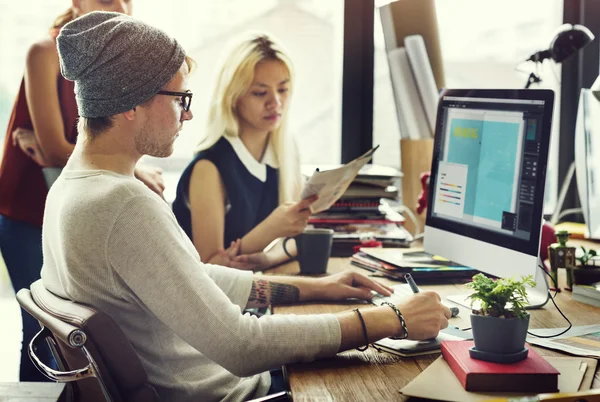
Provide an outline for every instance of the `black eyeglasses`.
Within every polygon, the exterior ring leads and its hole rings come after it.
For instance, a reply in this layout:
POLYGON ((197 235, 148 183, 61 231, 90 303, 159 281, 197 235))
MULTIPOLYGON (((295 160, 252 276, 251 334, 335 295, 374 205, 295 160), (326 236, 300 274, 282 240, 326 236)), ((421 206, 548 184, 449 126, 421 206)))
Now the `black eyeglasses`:
POLYGON ((173 96, 180 96, 181 98, 181 107, 182 107, 184 111, 188 112, 190 108, 192 99, 193 93, 188 90, 188 91, 184 92, 180 92, 166 91, 162 90, 157 92, 157 94, 173 96))

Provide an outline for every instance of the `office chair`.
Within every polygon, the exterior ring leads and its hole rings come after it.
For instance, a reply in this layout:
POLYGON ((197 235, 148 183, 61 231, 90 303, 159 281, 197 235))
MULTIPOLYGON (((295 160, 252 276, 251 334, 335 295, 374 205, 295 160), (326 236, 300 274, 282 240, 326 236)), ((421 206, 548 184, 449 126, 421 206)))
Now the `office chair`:
MULTIPOLYGON (((118 402, 126 401, 137 402, 159 402, 160 400, 154 388, 149 384, 147 373, 135 351, 122 331, 113 319, 106 314, 90 307, 61 298, 51 293, 43 285, 40 279, 31 285, 31 289, 21 289, 16 296, 21 307, 40 322, 42 329, 32 340, 28 347, 30 359, 42 374, 55 381, 69 383, 66 400, 93 402, 99 401, 118 402), (46 339, 58 364, 58 370, 53 369, 44 364, 35 354, 37 347, 46 339)), ((276 394, 257 399, 253 402, 274 401, 290 401, 289 391, 276 394)))

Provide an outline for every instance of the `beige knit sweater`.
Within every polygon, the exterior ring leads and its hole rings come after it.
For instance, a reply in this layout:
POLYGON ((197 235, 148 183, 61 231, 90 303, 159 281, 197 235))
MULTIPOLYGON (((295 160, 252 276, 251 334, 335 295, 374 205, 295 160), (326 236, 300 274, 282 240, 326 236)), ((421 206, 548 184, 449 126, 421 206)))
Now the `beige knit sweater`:
POLYGON ((250 397, 265 395, 270 385, 270 375, 264 371, 295 361, 309 361, 319 357, 336 354, 341 338, 339 322, 334 315, 296 316, 292 315, 256 317, 242 314, 250 293, 253 278, 252 273, 202 263, 192 243, 181 229, 167 204, 136 179, 105 171, 83 171, 65 170, 52 187, 47 198, 43 229, 43 245, 44 261, 41 277, 46 288, 57 295, 96 307, 113 317, 127 335, 149 374, 150 380, 164 401, 241 401, 250 397))

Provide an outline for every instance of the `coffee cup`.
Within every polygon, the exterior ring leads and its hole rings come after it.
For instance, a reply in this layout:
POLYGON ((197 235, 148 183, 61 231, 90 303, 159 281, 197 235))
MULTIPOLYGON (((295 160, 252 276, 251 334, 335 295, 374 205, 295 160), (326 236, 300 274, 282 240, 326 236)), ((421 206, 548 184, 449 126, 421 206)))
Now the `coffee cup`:
POLYGON ((287 256, 292 259, 297 259, 300 265, 300 273, 309 275, 326 273, 329 259, 331 253, 331 249, 334 231, 330 229, 307 229, 303 232, 293 237, 287 237, 283 243, 283 249, 287 256), (295 239, 297 251, 297 256, 293 257, 286 248, 286 244, 291 239, 295 239))

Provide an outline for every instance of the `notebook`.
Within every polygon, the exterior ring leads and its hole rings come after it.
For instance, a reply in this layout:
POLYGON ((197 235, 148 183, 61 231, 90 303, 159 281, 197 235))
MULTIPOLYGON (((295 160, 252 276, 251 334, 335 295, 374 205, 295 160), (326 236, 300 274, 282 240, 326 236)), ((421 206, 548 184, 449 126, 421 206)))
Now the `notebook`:
POLYGON ((413 251, 407 252, 401 249, 387 248, 361 248, 359 255, 363 257, 363 261, 352 259, 351 264, 358 265, 365 264, 365 259, 371 260, 371 269, 383 272, 383 275, 393 279, 402 279, 405 273, 409 272, 416 280, 420 279, 438 281, 442 281, 455 278, 460 279, 470 278, 479 271, 454 263, 437 256, 433 256, 420 251, 413 251), (380 264, 380 268, 375 266, 380 264))
POLYGON ((472 341, 444 341, 441 345, 442 355, 465 390, 479 392, 532 392, 537 393, 558 391, 558 380, 559 372, 533 349, 529 347, 527 358, 518 362, 508 364, 496 363, 475 359, 470 356, 469 349, 474 346, 472 341))
MULTIPOLYGON (((444 359, 440 357, 430 365, 412 381, 401 389, 401 393, 408 396, 446 401, 467 402, 473 402, 504 397, 514 397, 534 394, 514 393, 481 393, 469 392, 464 389, 444 359), (431 384, 437 384, 433 388, 431 384)), ((597 361, 593 359, 565 357, 546 356, 545 359, 561 372, 558 382, 559 391, 564 393, 588 390, 593 382, 597 361)))
POLYGON ((422 341, 404 340, 395 340, 387 338, 374 342, 374 346, 377 348, 387 352, 405 357, 430 354, 441 353, 441 342, 447 340, 467 340, 472 339, 472 335, 470 331, 463 331, 455 327, 448 327, 440 332, 437 338, 422 341))

